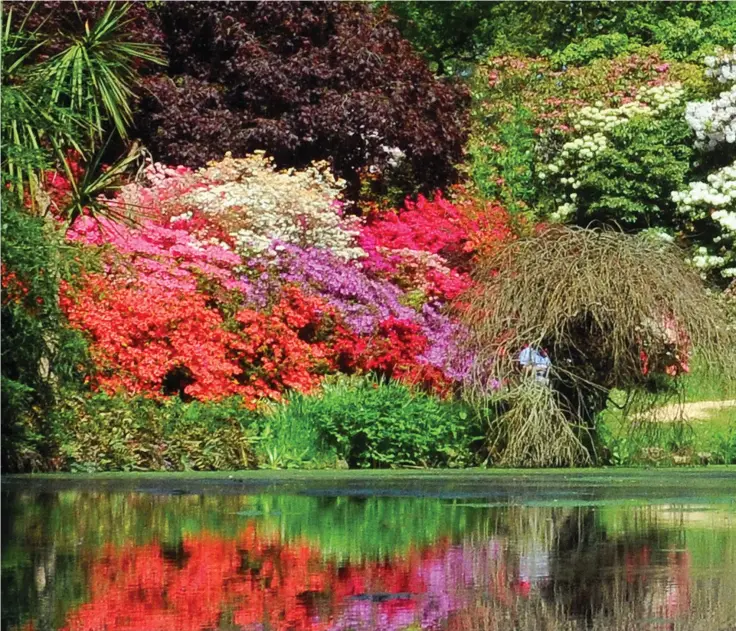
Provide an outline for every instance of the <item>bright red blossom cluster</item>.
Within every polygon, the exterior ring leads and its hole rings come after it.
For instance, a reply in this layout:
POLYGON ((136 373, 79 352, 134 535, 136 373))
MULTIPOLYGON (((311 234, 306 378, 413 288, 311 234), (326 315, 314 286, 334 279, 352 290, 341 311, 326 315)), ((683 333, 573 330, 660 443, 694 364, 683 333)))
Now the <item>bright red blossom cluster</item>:
POLYGON ((499 205, 491 203, 480 203, 470 198, 459 188, 456 201, 451 202, 438 191, 432 200, 419 194, 416 202, 407 199, 403 209, 381 212, 374 210, 368 214, 366 224, 360 234, 359 243, 369 256, 364 265, 377 273, 385 275, 402 287, 421 289, 427 296, 445 301, 453 301, 470 287, 469 266, 475 256, 489 253, 500 244, 514 238, 515 234, 509 213, 499 205))
POLYGON ((428 345, 428 340, 415 323, 393 318, 389 318, 381 323, 378 333, 370 343, 370 352, 364 354, 364 367, 368 370, 374 371, 385 376, 442 392, 450 389, 452 382, 443 375, 442 371, 432 366, 418 363, 412 359, 424 352, 428 345))
POLYGON ((173 376, 178 380, 173 387, 191 397, 205 400, 240 394, 252 405, 262 396, 278 399, 286 388, 307 392, 317 386, 322 375, 343 368, 355 367, 360 346, 354 336, 341 326, 333 310, 316 298, 303 295, 298 288, 286 288, 281 298, 269 313, 240 309, 228 325, 218 310, 211 308, 207 294, 182 291, 163 292, 157 285, 114 288, 103 275, 88 275, 80 292, 64 285, 62 305, 72 325, 87 332, 91 339, 91 352, 98 369, 93 380, 96 385, 109 392, 123 390, 131 393, 160 394, 164 383, 173 376))
POLYGON ((335 311, 318 298, 304 295, 297 287, 286 287, 279 301, 268 314, 250 309, 241 310, 234 319, 241 325, 237 342, 231 348, 236 352, 241 372, 239 379, 250 396, 268 396, 277 400, 285 387, 307 393, 315 388, 324 374, 358 368, 356 354, 365 346, 342 325, 335 311))

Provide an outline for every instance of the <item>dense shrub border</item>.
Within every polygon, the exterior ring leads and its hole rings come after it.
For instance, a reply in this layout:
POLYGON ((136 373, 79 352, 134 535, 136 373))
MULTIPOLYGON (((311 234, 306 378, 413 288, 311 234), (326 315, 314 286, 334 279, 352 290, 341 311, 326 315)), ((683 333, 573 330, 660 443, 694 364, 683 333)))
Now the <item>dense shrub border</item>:
POLYGON ((253 446, 255 415, 245 408, 239 398, 230 398, 217 403, 183 402, 177 398, 161 402, 138 396, 109 396, 103 393, 85 396, 68 391, 50 415, 51 441, 56 452, 51 461, 51 468, 78 472, 158 470, 163 471, 244 469, 254 467, 256 463, 253 446))
MULTIPOLYGON (((649 5, 590 3, 582 16, 574 2, 564 12, 526 3, 428 5, 420 16, 412 3, 395 7, 422 52, 432 57, 433 37, 454 23, 461 60, 438 50, 431 69, 415 53, 385 6, 354 3, 46 3, 38 13, 11 1, 13 20, 29 21, 2 33, 4 57, 3 88, 13 113, 3 119, 3 133, 26 121, 3 163, 3 193, 12 192, 16 203, 3 227, 3 363, 3 467, 15 469, 216 469, 258 466, 466 466, 485 449, 493 463, 533 465, 589 462, 584 453, 565 454, 552 428, 531 439, 526 420, 553 406, 544 422, 569 431, 582 412, 551 405, 566 387, 560 374, 602 366, 595 343, 579 343, 594 330, 582 315, 563 358, 548 334, 534 340, 539 324, 520 318, 518 277, 513 277, 509 311, 483 348, 503 347, 492 358, 461 351, 477 323, 463 320, 488 281, 502 277, 506 244, 548 229, 541 221, 614 224, 652 239, 644 258, 673 239, 692 247, 690 261, 706 281, 725 287, 736 273, 733 103, 736 53, 716 48, 736 32, 736 15, 729 5, 649 5), (486 399, 499 398, 506 457, 494 450, 491 430, 483 447, 475 442, 482 430, 458 397, 471 394, 470 373, 486 399), (531 343, 552 359, 552 378, 518 393, 520 349, 531 343), (468 61, 480 62, 472 80, 472 133, 465 158, 468 61), (472 177, 462 186, 447 187, 460 165, 472 177), (136 134, 169 166, 144 158, 136 134), (110 166, 103 163, 123 150, 128 156, 110 166), (534 456, 551 445, 551 458, 534 456), (507 363, 505 375, 488 374, 507 363)), ((695 332, 671 340, 699 319, 657 308, 636 314, 624 339, 627 389, 669 389, 687 365, 695 332)), ((593 433, 605 401, 601 393, 580 397, 585 425, 593 433)), ((560 252, 552 252, 544 270, 535 247, 529 259, 546 291, 560 252)), ((492 291, 477 320, 490 321, 501 311, 498 292, 492 291)), ((593 314, 603 292, 595 290, 574 313, 593 314)), ((666 281, 643 283, 682 297, 689 289, 666 281)), ((555 284, 572 294, 576 279, 555 284)))
POLYGON ((46 448, 50 455, 46 468, 79 472, 152 470, 161 471, 196 471, 259 468, 363 468, 467 466, 477 461, 472 444, 480 440, 478 428, 473 429, 472 414, 462 403, 444 400, 396 383, 354 378, 329 382, 311 396, 291 392, 283 403, 262 406, 256 411, 247 409, 239 396, 212 402, 185 402, 175 398, 162 401, 146 397, 68 392, 50 414, 46 448))

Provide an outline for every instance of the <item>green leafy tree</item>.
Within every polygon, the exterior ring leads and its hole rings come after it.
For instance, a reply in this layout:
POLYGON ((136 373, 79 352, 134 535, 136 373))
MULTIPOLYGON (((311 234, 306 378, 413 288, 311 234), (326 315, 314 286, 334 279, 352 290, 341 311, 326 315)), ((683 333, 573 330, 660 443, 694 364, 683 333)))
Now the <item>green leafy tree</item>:
POLYGON ((676 60, 696 57, 715 45, 729 46, 736 38, 736 4, 727 2, 616 2, 608 0, 560 2, 509 1, 495 2, 422 2, 413 1, 387 3, 398 18, 400 30, 433 65, 436 72, 450 74, 489 55, 517 54, 524 55, 551 55, 569 46, 568 55, 572 58, 586 56, 591 59, 604 55, 620 54, 622 46, 663 44, 676 60))
POLYGON ((568 195, 577 194, 576 202, 577 210, 575 222, 582 226, 595 221, 608 224, 617 223, 628 230, 639 230, 653 227, 675 229, 678 220, 670 193, 684 187, 690 169, 693 152, 691 131, 684 119, 682 108, 673 108, 669 115, 659 118, 640 116, 610 131, 608 148, 595 156, 586 171, 580 173, 575 185, 562 185, 568 195))

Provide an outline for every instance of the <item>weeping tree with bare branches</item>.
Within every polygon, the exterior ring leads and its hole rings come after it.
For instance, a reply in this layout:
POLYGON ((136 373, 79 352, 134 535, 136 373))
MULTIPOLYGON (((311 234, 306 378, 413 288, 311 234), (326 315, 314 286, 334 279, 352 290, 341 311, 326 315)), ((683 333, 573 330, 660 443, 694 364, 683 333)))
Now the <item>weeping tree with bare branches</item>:
POLYGON ((518 466, 567 466, 598 461, 596 422, 614 388, 631 392, 630 410, 643 400, 672 389, 679 375, 688 370, 688 360, 697 354, 700 363, 717 371, 736 368, 734 333, 719 302, 711 295, 674 245, 613 231, 554 226, 509 243, 479 263, 475 271, 475 286, 463 299, 469 346, 475 360, 467 389, 470 401, 493 408, 489 428, 489 453, 496 463, 518 466), (519 361, 524 348, 530 349, 526 357, 545 357, 536 367, 532 361, 519 361))

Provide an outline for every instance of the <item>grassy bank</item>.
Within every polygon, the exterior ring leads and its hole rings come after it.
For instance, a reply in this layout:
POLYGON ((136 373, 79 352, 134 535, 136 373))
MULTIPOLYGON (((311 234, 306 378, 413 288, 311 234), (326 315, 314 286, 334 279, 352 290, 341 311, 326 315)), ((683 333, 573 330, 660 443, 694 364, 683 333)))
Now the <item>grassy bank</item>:
POLYGON ((57 480, 85 481, 102 481, 129 480, 137 482, 149 480, 282 480, 286 481, 353 480, 365 480, 448 479, 491 480, 508 478, 538 480, 549 479, 587 481, 604 481, 611 484, 627 484, 633 481, 652 483, 669 480, 672 476, 714 478, 722 474, 729 476, 736 475, 736 465, 679 466, 673 470, 639 466, 609 466, 578 468, 494 468, 472 467, 461 469, 407 469, 311 470, 297 469, 276 471, 270 470, 178 471, 171 472, 151 471, 120 472, 116 471, 88 473, 50 472, 11 474, 3 475, 2 479, 6 482, 57 480))
MULTIPOLYGON (((396 469, 465 469, 496 464, 489 448, 490 410, 479 410, 455 398, 441 398, 397 383, 362 379, 341 379, 326 384, 312 395, 293 394, 281 402, 250 408, 238 397, 212 402, 185 402, 179 399, 156 400, 143 397, 71 394, 47 416, 48 433, 22 445, 17 470, 40 472, 66 471, 77 474, 120 471, 151 472, 233 471, 258 469, 283 470, 331 470, 396 469)), ((600 439, 595 460, 600 465, 638 465, 655 466, 736 463, 736 409, 724 408, 712 416, 688 422, 653 422, 625 415, 613 405, 602 416, 600 439)), ((682 398, 686 401, 709 401, 732 396, 729 390, 696 375, 683 381, 682 398)), ((623 393, 614 393, 614 399, 624 397, 623 393)))
POLYGON ((602 416, 606 446, 611 450, 611 463, 617 464, 671 465, 713 462, 736 463, 736 407, 730 404, 736 397, 736 384, 701 370, 696 370, 681 379, 678 389, 651 410, 635 412, 627 417, 619 406, 625 406, 626 393, 619 391, 612 393, 612 402, 602 416), (714 402, 729 402, 717 407, 714 402))

